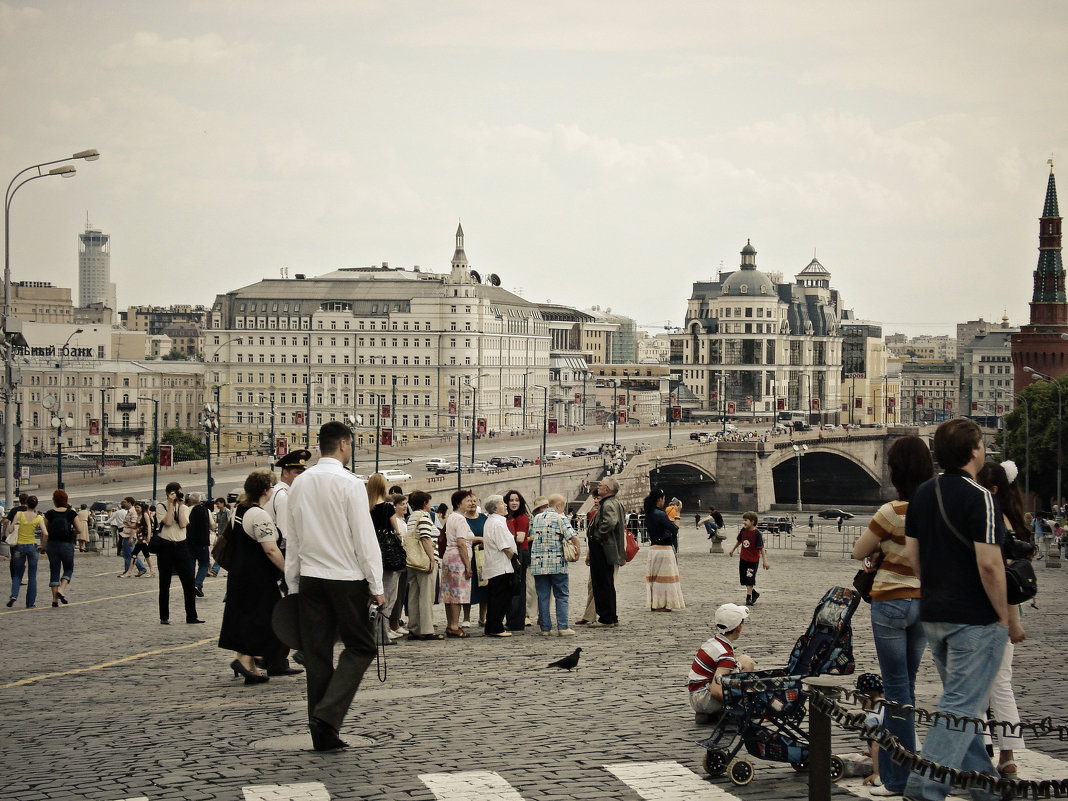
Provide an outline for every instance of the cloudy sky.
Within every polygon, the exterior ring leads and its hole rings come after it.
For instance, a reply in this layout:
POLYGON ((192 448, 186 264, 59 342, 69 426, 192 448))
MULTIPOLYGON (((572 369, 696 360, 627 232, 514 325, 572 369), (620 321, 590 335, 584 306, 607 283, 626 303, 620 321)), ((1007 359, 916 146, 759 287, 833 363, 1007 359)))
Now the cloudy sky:
POLYGON ((609 307, 650 326, 681 323, 692 282, 738 266, 741 246, 751 237, 761 269, 791 277, 816 254, 857 316, 883 322, 887 331, 950 333, 955 322, 976 318, 1026 320, 1050 155, 1068 166, 1068 4, 1058 2, 720 2, 547 1, 181 0, 166 3, 111 0, 0 1, 0 174, 5 182, 23 167, 94 146, 104 155, 70 180, 48 178, 21 189, 11 210, 13 278, 77 287, 77 236, 88 221, 112 236, 112 271, 120 305, 212 302, 214 295, 267 277, 381 263, 447 270, 457 219, 463 220, 470 263, 531 300, 609 307))

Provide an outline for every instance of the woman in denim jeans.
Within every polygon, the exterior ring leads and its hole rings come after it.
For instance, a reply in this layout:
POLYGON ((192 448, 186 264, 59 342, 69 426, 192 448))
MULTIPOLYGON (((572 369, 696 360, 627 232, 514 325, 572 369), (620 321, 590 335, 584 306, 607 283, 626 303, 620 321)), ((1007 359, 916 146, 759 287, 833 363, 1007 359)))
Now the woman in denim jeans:
MULTIPOLYGON (((929 446, 915 435, 898 438, 889 451, 887 459, 891 480, 899 497, 879 509, 856 544, 852 555, 854 559, 863 560, 867 570, 877 570, 872 590, 871 619, 876 650, 881 670, 886 700, 902 705, 915 706, 915 680, 926 643, 920 621, 920 583, 905 555, 905 518, 910 498, 917 487, 935 475, 929 446)), ((903 793, 908 776, 908 770, 892 761, 885 750, 879 749, 879 772, 883 785, 872 790, 872 795, 899 795, 903 793)), ((909 751, 916 751, 915 726, 913 720, 896 717, 892 710, 887 710, 885 725, 909 751)))
POLYGON ((17 527, 18 535, 16 545, 12 547, 11 565, 12 585, 10 597, 6 607, 14 606, 27 566, 29 570, 27 586, 26 608, 33 608, 36 604, 38 556, 43 547, 36 544, 36 532, 39 527, 47 538, 47 530, 44 518, 37 513, 38 499, 34 496, 28 496, 25 502, 25 509, 16 512, 11 524, 17 527))
POLYGON ((62 489, 58 489, 53 492, 52 500, 54 508, 44 514, 49 533, 43 539, 49 563, 50 575, 49 585, 52 593, 52 607, 58 607, 60 602, 67 605, 68 601, 63 592, 69 584, 73 575, 75 542, 78 536, 83 533, 84 523, 78 519, 76 510, 70 508, 68 494, 62 489))

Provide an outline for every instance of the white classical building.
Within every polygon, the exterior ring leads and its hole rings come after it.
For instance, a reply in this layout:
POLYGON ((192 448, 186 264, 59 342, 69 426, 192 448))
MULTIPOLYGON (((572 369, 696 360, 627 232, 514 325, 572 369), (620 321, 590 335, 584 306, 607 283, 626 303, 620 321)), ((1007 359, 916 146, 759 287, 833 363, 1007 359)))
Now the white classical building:
POLYGON ((269 279, 217 296, 210 312, 204 345, 210 391, 218 393, 223 451, 244 450, 284 438, 288 447, 304 446, 325 421, 351 419, 358 444, 449 433, 458 430, 489 436, 541 426, 540 387, 549 386, 549 331, 537 305, 501 288, 495 274, 483 278, 467 263, 462 226, 458 230, 449 274, 381 266, 339 269, 313 278, 269 279))
POLYGON ((693 411, 693 417, 771 418, 778 412, 794 412, 813 422, 838 420, 841 391, 842 340, 839 331, 844 309, 838 291, 830 287, 830 273, 815 258, 788 283, 777 274, 757 270, 755 249, 748 241, 742 251, 739 269, 719 275, 718 280, 694 283, 682 333, 672 337, 671 366, 680 372, 685 386, 702 402, 702 409, 693 411))

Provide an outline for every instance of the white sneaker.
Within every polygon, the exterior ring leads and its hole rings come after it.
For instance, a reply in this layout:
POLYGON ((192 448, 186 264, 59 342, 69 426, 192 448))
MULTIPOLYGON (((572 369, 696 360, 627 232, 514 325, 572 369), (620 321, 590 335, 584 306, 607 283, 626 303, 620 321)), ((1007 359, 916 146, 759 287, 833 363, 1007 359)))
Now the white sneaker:
POLYGON ((882 797, 897 796, 901 796, 902 792, 896 792, 891 790, 884 785, 880 785, 872 788, 869 792, 870 796, 882 797))
POLYGON ((464 629, 466 629, 471 628, 472 624, 471 621, 464 621, 460 623, 460 627, 464 629))
POLYGON ((401 636, 399 632, 395 632, 391 630, 387 630, 386 635, 390 641, 398 639, 401 636))
POLYGON ((573 636, 577 633, 573 629, 567 628, 558 630, 558 635, 562 637, 573 636))
POLYGON ((409 628, 408 630, 405 626, 401 626, 393 631, 399 635, 406 635, 410 633, 409 628))
POLYGON ((547 637, 551 636, 551 631, 540 631, 538 636, 547 637))

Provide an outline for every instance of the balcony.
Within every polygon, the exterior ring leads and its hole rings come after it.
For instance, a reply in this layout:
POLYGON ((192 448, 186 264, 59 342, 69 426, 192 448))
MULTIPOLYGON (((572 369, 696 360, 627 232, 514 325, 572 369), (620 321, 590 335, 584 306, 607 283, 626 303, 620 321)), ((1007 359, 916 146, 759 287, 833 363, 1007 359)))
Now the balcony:
POLYGON ((124 412, 135 411, 137 406, 135 402, 120 402, 116 404, 117 411, 124 412))
POLYGON ((145 427, 131 428, 119 428, 109 427, 107 430, 109 438, 121 438, 125 439, 129 438, 136 439, 145 436, 145 427))

